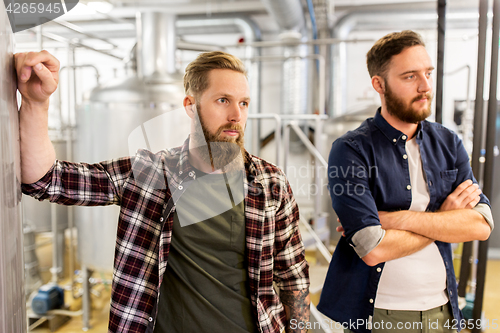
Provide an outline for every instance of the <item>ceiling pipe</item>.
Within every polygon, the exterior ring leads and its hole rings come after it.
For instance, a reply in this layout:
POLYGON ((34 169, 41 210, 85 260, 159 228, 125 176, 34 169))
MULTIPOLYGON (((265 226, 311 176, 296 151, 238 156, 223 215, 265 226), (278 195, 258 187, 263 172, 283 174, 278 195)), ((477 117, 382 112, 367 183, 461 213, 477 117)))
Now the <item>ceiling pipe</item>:
MULTIPOLYGON (((308 89, 307 85, 309 72, 308 69, 308 61, 300 58, 290 58, 283 61, 282 72, 282 85, 281 108, 281 113, 288 114, 303 114, 308 112, 308 89)), ((300 0, 262 0, 263 4, 268 10, 271 16, 277 23, 280 29, 280 36, 281 41, 302 41, 307 39, 304 11, 300 0)), ((283 47, 283 56, 288 57, 292 57, 296 56, 303 57, 307 55, 308 51, 308 47, 304 45, 289 45, 283 47)))
POLYGON ((163 12, 162 13, 154 12, 137 13, 137 22, 136 26, 137 32, 137 54, 138 58, 137 65, 137 73, 140 79, 154 76, 167 76, 176 73, 175 59, 176 43, 176 19, 175 15, 163 12))
POLYGON ((304 13, 301 2, 298 0, 262 0, 262 2, 265 7, 277 23, 281 30, 286 31, 296 31, 302 33, 305 31, 305 22, 304 13))

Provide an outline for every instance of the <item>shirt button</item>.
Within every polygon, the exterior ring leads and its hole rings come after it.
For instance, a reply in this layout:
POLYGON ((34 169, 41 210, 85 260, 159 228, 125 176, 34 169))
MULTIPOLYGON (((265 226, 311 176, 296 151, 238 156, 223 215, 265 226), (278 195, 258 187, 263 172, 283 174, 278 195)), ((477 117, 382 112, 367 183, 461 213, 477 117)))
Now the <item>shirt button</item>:
POLYGON ((404 134, 401 138, 404 140, 408 139, 407 138, 406 134, 405 136, 404 134))
POLYGON ((369 300, 370 303, 374 303, 374 300, 372 299, 369 300))
POLYGON ((432 186, 433 185, 432 181, 429 181, 429 186, 432 186))
POLYGON ((189 171, 189 176, 192 177, 194 176, 194 172, 192 170, 190 173, 189 171))
POLYGON ((407 190, 411 190, 411 185, 407 185, 406 189, 407 187, 407 190))
POLYGON ((162 216, 160 219, 160 222, 163 222, 164 220, 164 218, 162 216))
POLYGON ((381 267, 377 268, 377 272, 379 272, 379 273, 383 270, 380 268, 381 267))
POLYGON ((183 171, 179 171, 179 175, 182 175, 183 171))
POLYGON ((394 137, 393 142, 397 142, 397 138, 396 140, 394 137))
POLYGON ((403 160, 404 158, 405 160, 408 158, 407 154, 404 154, 403 156, 403 160))
POLYGON ((183 186, 181 185, 179 185, 178 189, 181 190, 183 190, 183 186))
POLYGON ((150 316, 148 320, 151 322, 153 321, 153 318, 151 317, 150 316))

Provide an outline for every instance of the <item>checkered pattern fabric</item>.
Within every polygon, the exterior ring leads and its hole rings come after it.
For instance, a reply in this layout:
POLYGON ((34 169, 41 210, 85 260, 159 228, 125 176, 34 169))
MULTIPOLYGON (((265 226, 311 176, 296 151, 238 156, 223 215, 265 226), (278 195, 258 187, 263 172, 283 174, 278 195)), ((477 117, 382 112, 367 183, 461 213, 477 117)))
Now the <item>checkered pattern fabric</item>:
MULTIPOLYGON (((94 164, 76 163, 57 161, 45 176, 35 183, 22 185, 23 192, 39 200, 49 200, 60 204, 91 206, 116 204, 121 206, 117 232, 109 327, 109 332, 153 332, 156 315, 159 289, 167 263, 172 231, 175 203, 185 189, 196 177, 188 160, 188 140, 183 146, 154 154, 140 149, 134 158, 122 158, 94 164)), ((245 206, 246 254, 251 300, 260 331, 264 333, 281 332, 286 324, 284 308, 272 285, 274 281, 280 290, 303 290, 309 287, 308 265, 305 260, 304 249, 299 230, 299 212, 290 187, 282 171, 275 166, 246 152, 245 206)))

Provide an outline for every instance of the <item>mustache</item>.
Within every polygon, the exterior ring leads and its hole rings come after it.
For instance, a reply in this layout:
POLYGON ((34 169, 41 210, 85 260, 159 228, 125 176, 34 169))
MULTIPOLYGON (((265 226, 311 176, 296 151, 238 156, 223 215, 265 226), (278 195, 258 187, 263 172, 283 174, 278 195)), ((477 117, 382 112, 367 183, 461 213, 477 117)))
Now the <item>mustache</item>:
POLYGON ((422 99, 425 98, 426 98, 430 101, 432 100, 433 96, 431 93, 425 93, 427 94, 423 94, 419 95, 416 97, 411 101, 412 103, 422 99))
POLYGON ((233 124, 229 123, 220 127, 219 128, 216 135, 218 136, 219 135, 225 130, 231 130, 238 131, 239 134, 242 135, 244 130, 242 126, 238 124, 233 124))

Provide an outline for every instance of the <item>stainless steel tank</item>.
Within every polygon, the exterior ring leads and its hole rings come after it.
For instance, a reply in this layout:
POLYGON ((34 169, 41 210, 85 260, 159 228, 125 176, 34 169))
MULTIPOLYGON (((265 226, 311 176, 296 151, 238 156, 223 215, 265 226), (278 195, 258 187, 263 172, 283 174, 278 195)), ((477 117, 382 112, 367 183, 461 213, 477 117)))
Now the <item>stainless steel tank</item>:
MULTIPOLYGON (((150 150, 154 152, 182 144, 189 132, 189 120, 182 107, 184 93, 181 75, 175 72, 175 66, 171 65, 175 54, 175 17, 170 14, 147 13, 139 16, 137 24, 139 36, 146 34, 147 38, 138 38, 137 52, 138 74, 125 79, 117 80, 93 89, 88 98, 77 111, 77 133, 74 160, 92 163, 125 156, 133 156, 138 148, 149 148, 144 144, 142 134, 146 133, 150 150), (134 135, 138 128, 140 138, 134 135), (166 48, 158 48, 157 45, 166 45, 166 48)), ((78 230, 79 254, 82 266, 99 271, 111 271, 114 253, 119 206, 107 207, 75 207, 75 220, 78 230)))
POLYGON ((24 282, 23 251, 23 234, 20 210, 21 195, 20 186, 20 159, 17 104, 16 99, 16 85, 14 77, 13 58, 14 41, 12 32, 3 2, 0 5, 0 154, 0 332, 19 333, 26 332, 26 312, 24 282))

